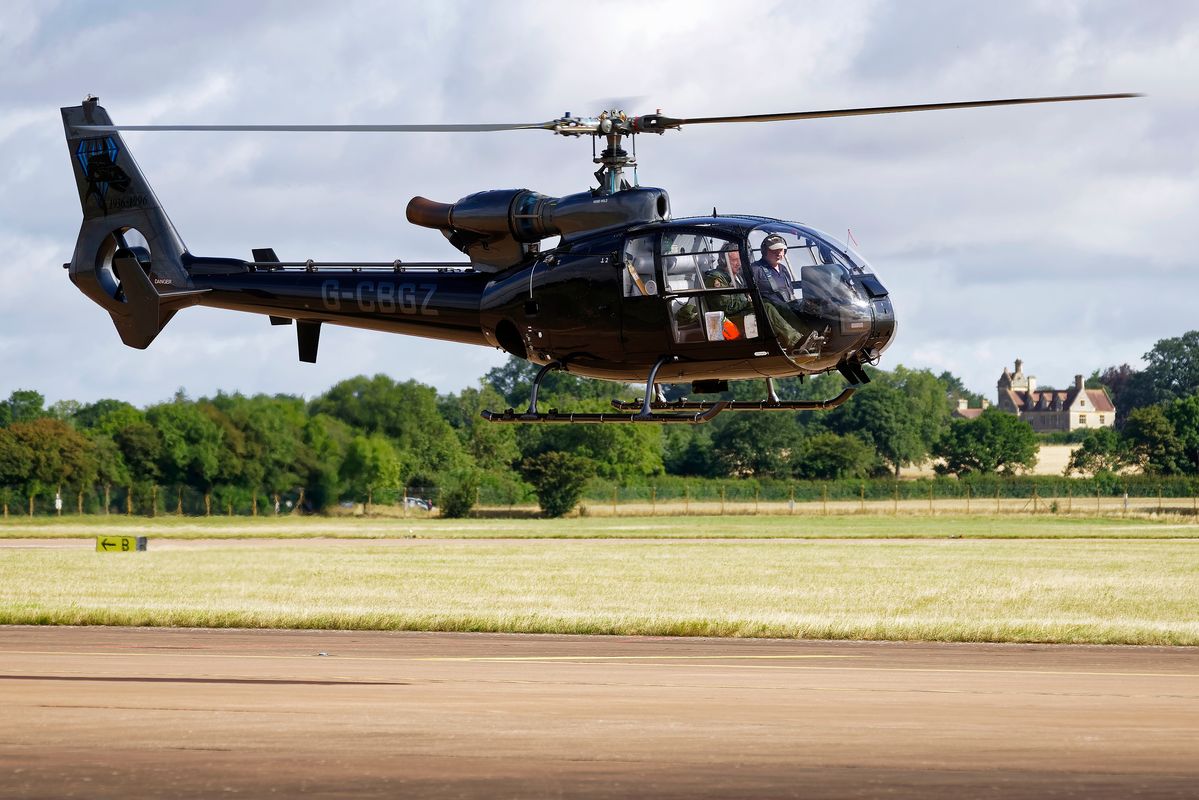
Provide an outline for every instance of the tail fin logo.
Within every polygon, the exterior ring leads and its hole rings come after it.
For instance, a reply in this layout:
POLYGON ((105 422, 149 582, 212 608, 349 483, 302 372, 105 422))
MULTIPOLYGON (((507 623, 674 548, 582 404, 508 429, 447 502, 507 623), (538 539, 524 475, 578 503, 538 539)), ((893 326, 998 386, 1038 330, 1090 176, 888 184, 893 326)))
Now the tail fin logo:
POLYGON ((122 194, 129 189, 132 182, 130 178, 115 162, 121 150, 111 136, 97 139, 87 139, 80 141, 75 154, 88 183, 83 199, 84 203, 91 197, 95 198, 97 204, 104 214, 108 214, 107 194, 110 187, 122 194))

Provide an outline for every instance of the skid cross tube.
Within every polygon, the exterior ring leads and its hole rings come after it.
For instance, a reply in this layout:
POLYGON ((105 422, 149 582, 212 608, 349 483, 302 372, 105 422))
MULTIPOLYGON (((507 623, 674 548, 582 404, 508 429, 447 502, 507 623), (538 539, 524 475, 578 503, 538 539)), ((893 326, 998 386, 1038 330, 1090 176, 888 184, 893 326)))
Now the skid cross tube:
POLYGON ((548 373, 554 370, 565 370, 565 365, 559 361, 550 362, 541 368, 531 386, 529 408, 523 413, 518 413, 511 407, 502 412, 482 411, 481 415, 485 420, 495 423, 553 423, 586 424, 621 423, 697 424, 706 423, 730 406, 730 401, 693 404, 685 409, 666 403, 670 408, 691 411, 696 413, 654 413, 653 409, 664 404, 656 379, 657 373, 664 364, 676 359, 672 356, 663 356, 658 359, 650 370, 646 384, 646 399, 638 402, 621 404, 617 400, 612 401, 614 406, 631 411, 639 409, 633 413, 589 412, 562 412, 552 407, 547 414, 539 412, 537 398, 539 387, 548 373), (659 402, 652 402, 648 399, 657 395, 659 402))

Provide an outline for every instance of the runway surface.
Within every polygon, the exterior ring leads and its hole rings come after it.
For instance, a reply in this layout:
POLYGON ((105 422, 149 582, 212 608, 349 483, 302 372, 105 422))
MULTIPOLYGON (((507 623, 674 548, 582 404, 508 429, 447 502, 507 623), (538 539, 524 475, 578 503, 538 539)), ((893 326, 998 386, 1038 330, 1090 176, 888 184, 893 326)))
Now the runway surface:
POLYGON ((395 797, 1199 797, 1199 649, 823 642, 411 633, 0 627, 0 797, 210 797, 218 794, 395 797))

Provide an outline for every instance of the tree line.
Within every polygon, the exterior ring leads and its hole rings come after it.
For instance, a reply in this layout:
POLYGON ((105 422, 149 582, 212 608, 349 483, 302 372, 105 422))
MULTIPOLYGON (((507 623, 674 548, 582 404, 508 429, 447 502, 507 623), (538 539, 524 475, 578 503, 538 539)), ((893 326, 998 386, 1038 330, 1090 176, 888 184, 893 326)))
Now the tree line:
MULTIPOLYGON (((170 400, 143 408, 112 398, 86 404, 68 400, 48 406, 37 391, 17 390, 0 403, 0 492, 6 505, 20 494, 29 504, 60 492, 94 495, 108 509, 115 489, 130 507, 165 507, 186 488, 203 499, 204 514, 285 496, 307 510, 321 511, 338 502, 394 502, 411 485, 434 489, 444 515, 465 515, 484 487, 490 497, 514 504, 536 495, 545 513, 556 516, 573 508, 587 480, 594 476, 622 485, 660 476, 786 480, 827 480, 896 476, 902 467, 938 458, 941 473, 955 475, 1015 474, 1034 465, 1039 438, 1025 421, 991 408, 972 421, 951 418, 959 397, 977 400, 954 375, 899 367, 892 370, 868 369, 872 380, 847 403, 828 412, 728 413, 700 426, 606 425, 494 425, 480 418, 482 409, 524 408, 537 366, 514 359, 486 374, 477 387, 446 395, 414 381, 398 382, 384 375, 348 378, 317 397, 223 394, 191 400, 181 390, 170 400)), ((1156 343, 1142 371, 1123 365, 1095 371, 1087 386, 1106 388, 1116 405, 1120 429, 1086 432, 1070 469, 1089 474, 1132 467, 1155 475, 1199 474, 1199 331, 1156 343)), ((638 389, 551 372, 541 387, 539 403, 560 409, 607 410, 614 394, 632 396, 638 389)), ((836 374, 777 382, 778 395, 787 400, 829 399, 844 389, 843 378, 836 374)), ((758 401, 766 396, 763 381, 735 382, 725 398, 758 401)), ((668 386, 667 397, 684 396, 689 386, 668 386)))

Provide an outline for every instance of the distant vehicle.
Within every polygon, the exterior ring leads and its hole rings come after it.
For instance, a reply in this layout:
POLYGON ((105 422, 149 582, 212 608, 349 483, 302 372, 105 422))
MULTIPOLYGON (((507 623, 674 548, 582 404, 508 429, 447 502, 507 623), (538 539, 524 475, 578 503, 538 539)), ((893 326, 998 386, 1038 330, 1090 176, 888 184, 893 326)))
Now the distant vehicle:
POLYGON ((433 503, 422 498, 412 497, 405 497, 403 501, 406 507, 419 509, 425 511, 431 511, 433 507, 433 503))

